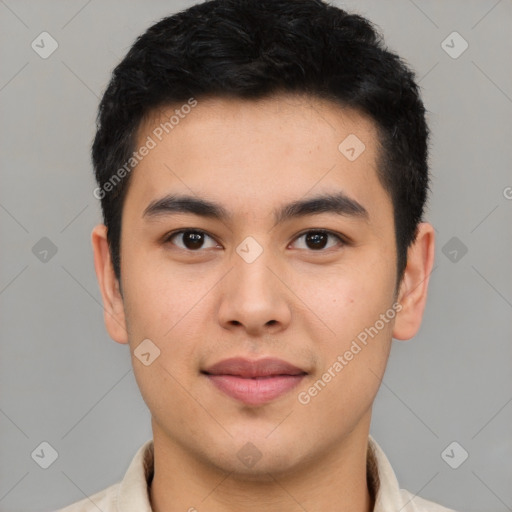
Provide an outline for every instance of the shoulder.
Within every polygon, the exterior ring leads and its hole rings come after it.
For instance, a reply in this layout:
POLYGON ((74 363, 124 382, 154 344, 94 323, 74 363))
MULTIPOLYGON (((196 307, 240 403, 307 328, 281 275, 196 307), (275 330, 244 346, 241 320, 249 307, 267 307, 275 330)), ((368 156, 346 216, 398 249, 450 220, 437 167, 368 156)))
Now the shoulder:
POLYGON ((455 510, 447 508, 443 506, 433 502, 420 497, 404 489, 400 489, 400 493, 404 503, 404 512, 456 512, 455 510))
POLYGON ((122 480, 92 495, 56 511, 57 512, 114 512, 132 510, 139 512, 151 512, 150 498, 148 492, 148 486, 153 474, 154 466, 153 440, 149 439, 141 446, 133 458, 122 480))
POLYGON ((416 495, 405 489, 401 488, 391 465, 382 449, 371 435, 369 438, 369 450, 367 462, 367 469, 368 481, 372 483, 376 491, 374 512, 388 512, 392 510, 404 512, 456 512, 455 510, 447 508, 443 506, 416 495))
POLYGON ((117 506, 116 504, 120 483, 116 483, 105 489, 70 505, 56 511, 57 512, 98 512, 99 509, 103 512, 117 512, 117 506))

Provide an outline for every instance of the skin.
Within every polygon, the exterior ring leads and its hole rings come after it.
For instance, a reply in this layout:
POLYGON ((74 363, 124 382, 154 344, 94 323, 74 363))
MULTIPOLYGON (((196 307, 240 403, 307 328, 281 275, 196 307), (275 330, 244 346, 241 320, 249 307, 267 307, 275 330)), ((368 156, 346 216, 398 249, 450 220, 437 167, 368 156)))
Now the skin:
MULTIPOLYGON (((106 327, 113 340, 130 346, 135 377, 152 417, 156 470, 149 494, 155 512, 186 510, 231 511, 336 511, 369 512, 373 507, 366 482, 366 454, 372 406, 387 364, 392 338, 409 340, 420 327, 434 255, 434 230, 427 222, 419 225, 417 240, 408 250, 408 264, 400 286, 396 289, 396 257, 392 202, 376 174, 377 142, 374 122, 356 112, 322 100, 291 96, 277 96, 260 100, 207 99, 200 102, 133 170, 123 211, 121 245, 121 292, 112 268, 104 225, 95 226, 92 235, 96 271, 103 298, 106 327), (248 406, 218 391, 199 370, 234 355, 258 360, 264 356, 280 357, 309 373, 297 388, 262 406, 248 406), (339 191, 363 205, 369 217, 320 212, 276 224, 272 210, 292 201, 339 191), (169 193, 184 193, 219 203, 233 215, 224 222, 187 213, 176 213, 147 218, 142 214, 150 202, 169 193), (349 347, 355 338, 398 301, 402 309, 306 406, 298 401, 298 393, 308 390, 349 347), (303 231, 323 228, 349 238, 347 245, 330 236, 322 250, 307 244, 303 231), (203 248, 188 249, 183 234, 165 241, 165 234, 184 228, 206 231, 203 248), (350 134, 355 134, 367 147, 355 161, 349 161, 337 147, 350 134), (254 238, 264 251, 253 263, 246 263, 235 250, 248 235, 254 238), (147 337, 160 349, 160 356, 147 367, 132 353, 147 337), (257 463, 248 468, 236 455, 250 441, 262 455, 257 463)), ((139 147, 162 120, 161 112, 148 117, 139 130, 139 147)))

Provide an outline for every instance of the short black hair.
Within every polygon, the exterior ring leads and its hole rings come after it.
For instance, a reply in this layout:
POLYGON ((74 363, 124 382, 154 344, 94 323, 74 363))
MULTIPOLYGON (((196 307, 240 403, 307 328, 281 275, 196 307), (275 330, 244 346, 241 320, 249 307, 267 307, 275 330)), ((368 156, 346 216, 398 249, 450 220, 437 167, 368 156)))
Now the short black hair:
POLYGON ((122 208, 131 177, 130 171, 136 164, 132 156, 136 148, 138 130, 144 118, 157 109, 181 102, 185 103, 209 97, 220 97, 253 100, 268 97, 280 93, 305 94, 314 98, 326 99, 369 116, 377 128, 379 146, 378 177, 392 199, 397 255, 397 274, 400 281, 407 262, 407 249, 415 240, 429 188, 428 145, 429 130, 425 118, 425 110, 413 72, 403 60, 385 46, 382 37, 372 23, 360 15, 348 13, 321 0, 208 0, 159 21, 138 38, 115 70, 99 105, 96 134, 92 147, 92 158, 98 187, 94 195, 100 199, 115 275, 120 280, 121 270, 120 245, 122 208))

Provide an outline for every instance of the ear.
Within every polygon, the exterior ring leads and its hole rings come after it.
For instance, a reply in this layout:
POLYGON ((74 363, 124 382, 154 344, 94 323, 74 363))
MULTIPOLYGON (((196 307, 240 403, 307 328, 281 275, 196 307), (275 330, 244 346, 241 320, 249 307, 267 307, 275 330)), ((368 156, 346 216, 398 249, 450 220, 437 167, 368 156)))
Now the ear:
POLYGON ((429 223, 420 223, 418 227, 417 236, 415 240, 408 250, 406 267, 399 291, 397 301, 402 307, 396 318, 393 331, 393 337, 399 340, 408 340, 416 334, 420 327, 426 302, 428 285, 434 261, 434 229, 429 223))
POLYGON ((118 343, 127 344, 128 340, 125 317, 123 299, 120 291, 119 282, 115 275, 112 263, 110 250, 107 239, 107 227, 102 224, 96 226, 92 232, 91 238, 94 256, 94 261, 95 269, 103 301, 104 319, 107 330, 111 338, 118 343))

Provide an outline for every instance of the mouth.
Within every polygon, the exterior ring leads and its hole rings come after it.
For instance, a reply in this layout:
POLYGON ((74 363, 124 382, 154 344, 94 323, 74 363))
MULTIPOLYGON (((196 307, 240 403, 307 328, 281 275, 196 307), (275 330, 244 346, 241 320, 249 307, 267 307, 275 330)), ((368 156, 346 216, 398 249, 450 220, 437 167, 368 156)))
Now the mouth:
POLYGON ((216 388, 230 397, 247 405, 258 406, 272 401, 289 392, 299 384, 307 374, 307 372, 283 360, 272 358, 267 358, 256 360, 252 360, 241 358, 230 358, 222 361, 206 369, 201 371, 216 388))

